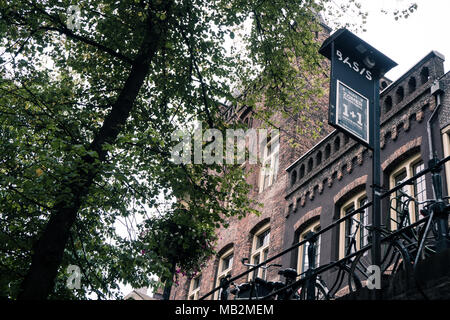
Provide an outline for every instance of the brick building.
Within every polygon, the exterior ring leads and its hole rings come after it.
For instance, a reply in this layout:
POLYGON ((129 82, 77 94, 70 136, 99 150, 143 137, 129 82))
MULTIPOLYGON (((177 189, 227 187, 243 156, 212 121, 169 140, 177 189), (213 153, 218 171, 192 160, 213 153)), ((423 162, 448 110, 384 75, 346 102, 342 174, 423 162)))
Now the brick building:
MULTIPOLYGON (((250 196, 263 204, 260 216, 249 215, 240 220, 232 218, 228 229, 218 229, 217 256, 213 258, 195 279, 182 278, 179 285, 172 287, 171 299, 197 299, 218 286, 220 279, 229 274, 234 276, 248 269, 241 262, 241 258, 249 258, 250 263, 259 263, 302 240, 309 230, 317 231, 345 215, 347 211, 357 209, 371 198, 371 152, 341 132, 325 125, 319 138, 315 140, 305 136, 301 141, 300 148, 292 148, 284 131, 280 130, 278 145, 273 147, 267 155, 276 168, 272 176, 263 179, 260 168, 254 167, 248 181, 254 187, 250 196)), ((385 78, 380 80, 382 185, 386 190, 427 167, 429 152, 427 134, 427 120, 440 103, 436 118, 431 124, 434 147, 440 159, 450 154, 450 73, 444 73, 444 57, 433 50, 397 80, 393 82, 385 78), (438 81, 442 90, 434 92, 433 85, 438 81)), ((345 245, 345 227, 337 227, 330 232, 324 233, 317 245, 317 265, 342 258, 345 245)), ((304 253, 306 249, 302 246, 272 262, 296 269, 299 274, 308 268, 304 253)), ((430 176, 426 176, 405 188, 405 192, 417 198, 433 198, 430 176)), ((237 111, 237 115, 252 127, 258 127, 258 121, 252 118, 252 111, 244 108, 237 111)), ((310 116, 322 120, 328 109, 327 97, 310 116)), ((258 276, 275 282, 280 279, 276 268, 267 272, 258 270, 258 276)), ((382 201, 383 223, 388 224, 391 213, 389 198, 382 201)), ((358 247, 367 244, 367 234, 358 233, 358 247)), ((450 183, 450 162, 445 169, 444 185, 450 183)), ((363 221, 370 221, 372 212, 368 211, 358 217, 363 221)), ((280 120, 283 126, 289 127, 298 124, 290 120, 280 120)), ((417 209, 411 208, 411 222, 418 220, 417 209)), ((330 30, 326 28, 320 40, 326 37, 330 30)), ((240 282, 245 282, 249 277, 243 277, 240 282)), ((211 299, 219 297, 217 293, 211 299)), ((448 187, 443 193, 448 194, 448 187)))

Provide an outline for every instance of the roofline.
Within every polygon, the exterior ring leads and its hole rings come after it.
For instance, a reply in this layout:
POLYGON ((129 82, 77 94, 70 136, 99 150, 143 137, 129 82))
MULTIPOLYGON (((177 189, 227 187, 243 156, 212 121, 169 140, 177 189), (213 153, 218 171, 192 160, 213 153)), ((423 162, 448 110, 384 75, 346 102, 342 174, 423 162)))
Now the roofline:
MULTIPOLYGON (((399 82, 403 81, 413 70, 426 61, 435 56, 445 61, 445 56, 437 51, 433 50, 415 64, 409 69, 401 76, 380 92, 380 95, 390 88, 394 86, 399 82)), ((339 130, 335 129, 326 136, 311 148, 307 152, 301 156, 285 169, 285 171, 289 171, 292 167, 296 165, 302 160, 308 156, 315 151, 318 147, 320 145, 339 130)), ((441 78, 450 73, 450 71, 446 72, 441 78)))
POLYGON ((313 152, 315 151, 315 149, 339 130, 335 129, 332 131, 317 143, 304 154, 301 156, 285 169, 283 170, 287 171, 297 164, 299 162, 304 158, 305 158, 313 152))
POLYGON ((445 56, 437 51, 436 50, 432 50, 415 64, 405 72, 397 79, 390 84, 380 92, 380 96, 382 94, 389 89, 405 79, 412 71, 414 69, 428 60, 435 56, 445 61, 445 56))

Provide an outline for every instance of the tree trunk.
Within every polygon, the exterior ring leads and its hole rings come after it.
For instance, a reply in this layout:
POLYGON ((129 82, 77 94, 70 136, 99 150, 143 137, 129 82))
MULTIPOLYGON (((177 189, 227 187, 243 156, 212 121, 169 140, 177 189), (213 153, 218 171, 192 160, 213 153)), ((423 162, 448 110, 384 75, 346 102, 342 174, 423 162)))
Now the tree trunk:
MULTIPOLYGON (((49 222, 34 247, 31 265, 21 285, 18 299, 46 299, 53 289, 56 276, 63 257, 64 250, 70 234, 70 230, 74 223, 78 212, 82 204, 83 197, 87 195, 89 189, 97 173, 97 169, 92 165, 94 158, 86 157, 80 160, 80 165, 76 169, 80 178, 78 183, 67 183, 70 189, 69 197, 56 203, 50 215, 49 222), (90 167, 86 173, 81 167, 90 167)), ((120 131, 130 114, 132 107, 149 71, 150 63, 156 53, 161 36, 161 29, 150 23, 138 54, 134 61, 128 77, 117 99, 106 118, 101 128, 90 145, 90 150, 98 152, 100 162, 105 161, 106 153, 103 149, 104 143, 114 143, 120 131)))

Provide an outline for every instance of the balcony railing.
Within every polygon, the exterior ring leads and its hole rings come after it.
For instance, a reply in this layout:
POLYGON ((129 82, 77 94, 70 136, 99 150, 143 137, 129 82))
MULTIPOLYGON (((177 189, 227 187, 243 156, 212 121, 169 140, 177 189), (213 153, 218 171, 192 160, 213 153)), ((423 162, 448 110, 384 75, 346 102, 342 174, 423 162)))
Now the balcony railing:
POLYGON ((234 277, 229 276, 221 281, 220 285, 199 299, 205 299, 220 290, 220 299, 225 300, 231 298, 230 293, 238 300, 295 299, 305 300, 328 299, 336 299, 366 286, 370 289, 380 289, 380 285, 393 285, 392 278, 401 273, 405 280, 414 277, 417 263, 434 254, 450 247, 448 220, 450 209, 448 197, 442 197, 442 182, 440 173, 445 162, 450 161, 450 156, 440 161, 435 158, 429 161, 429 167, 382 194, 381 198, 390 198, 386 224, 377 230, 354 217, 372 206, 372 202, 367 203, 317 232, 312 232, 303 240, 284 250, 234 277), (279 274, 285 278, 284 282, 269 282, 259 278, 242 284, 234 284, 238 280, 260 268, 267 268, 275 260, 301 247, 307 248, 308 269, 299 274, 296 269, 289 268, 280 270, 279 274), (319 237, 334 230, 339 233, 346 229, 341 227, 343 223, 350 224, 349 232, 345 235, 347 240, 343 258, 316 266, 315 244, 319 237), (420 202, 402 191, 403 187, 412 183, 429 172, 432 176, 434 199, 420 202), (380 232, 382 258, 379 266, 372 265, 370 250, 372 246, 369 238, 368 244, 357 250, 357 233, 364 229, 370 235, 376 232, 380 232), (410 220, 410 203, 420 204, 422 218, 412 224, 410 220))

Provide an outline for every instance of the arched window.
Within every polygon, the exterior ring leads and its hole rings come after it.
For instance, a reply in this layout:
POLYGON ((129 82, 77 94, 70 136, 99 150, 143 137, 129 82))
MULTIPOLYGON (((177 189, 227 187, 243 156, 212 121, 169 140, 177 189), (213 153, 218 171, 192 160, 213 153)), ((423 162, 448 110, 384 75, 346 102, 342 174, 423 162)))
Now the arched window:
MULTIPOLYGON (((309 241, 299 247, 298 252, 298 264, 297 269, 299 274, 302 274, 307 271, 310 267, 317 268, 320 264, 320 252, 321 238, 319 235, 313 243, 315 251, 314 260, 314 266, 310 266, 309 263, 308 255, 309 241)), ((320 219, 318 221, 312 224, 302 231, 299 237, 299 242, 305 240, 311 232, 316 233, 320 231, 320 219)))
POLYGON ((402 86, 400 86, 396 91, 396 103, 398 103, 402 101, 404 97, 404 90, 402 86))
POLYGON ((384 102, 384 105, 385 113, 389 112, 392 108, 393 102, 392 103, 392 98, 391 96, 387 96, 384 102))
MULTIPOLYGON (((408 209, 409 215, 403 220, 403 226, 416 222, 419 218, 420 209, 423 209, 423 204, 419 205, 415 205, 413 202, 409 202, 409 206, 406 201, 407 197, 403 194, 405 193, 414 198, 419 202, 422 202, 426 200, 426 188, 425 177, 424 175, 414 181, 412 185, 404 185, 401 189, 391 196, 391 230, 396 230, 398 227, 402 217, 402 213, 404 209, 408 209)), ((394 187, 425 169, 424 162, 421 160, 420 153, 399 164, 392 172, 390 176, 390 188, 394 187)))
POLYGON ((416 81, 415 77, 411 77, 408 82, 408 89, 409 93, 411 93, 415 91, 416 89, 416 81))
POLYGON ((339 151, 340 147, 340 140, 339 136, 337 137, 336 138, 334 142, 334 150, 335 152, 339 151))
POLYGON ((316 165, 320 165, 322 161, 322 152, 320 151, 319 150, 316 156, 316 165))
MULTIPOLYGON (((270 224, 267 224, 262 227, 254 234, 252 243, 252 247, 250 263, 255 265, 267 260, 268 256, 269 247, 270 239, 270 224)), ((248 276, 253 279, 257 277, 261 278, 265 280, 266 276, 266 271, 260 268, 255 272, 253 272, 248 276)))
MULTIPOLYGON (((361 224, 358 229, 356 220, 360 222, 365 226, 369 225, 368 209, 365 209, 363 213, 356 214, 352 216, 353 219, 349 218, 340 224, 339 254, 339 260, 346 256, 359 250, 368 244, 368 233, 367 228, 362 227, 361 224), (355 246, 351 246, 351 237, 355 237, 356 242, 355 246)), ((340 218, 343 218, 363 206, 367 203, 367 197, 364 190, 363 191, 345 202, 340 208, 340 218)))
POLYGON ((330 156, 331 152, 331 148, 330 144, 327 144, 325 148, 325 159, 328 159, 330 156))
POLYGON ((313 159, 311 158, 309 158, 308 163, 308 173, 312 171, 313 167, 313 159))
POLYGON ((303 163, 300 167, 299 175, 299 179, 303 178, 305 174, 305 167, 303 163))
MULTIPOLYGON (((219 261, 215 287, 219 287, 221 279, 227 277, 225 276, 231 275, 233 264, 233 248, 230 249, 220 256, 219 261)), ((216 292, 215 297, 216 301, 220 296, 221 290, 217 291, 216 292)))
POLYGON ((293 171, 291 174, 291 186, 294 185, 297 179, 297 172, 298 171, 294 170, 293 171))
POLYGON ((199 296, 201 279, 201 275, 199 274, 192 278, 189 285, 188 300, 198 300, 199 296))
POLYGON ((422 68, 420 75, 421 80, 421 84, 425 84, 429 79, 429 71, 428 67, 423 67, 425 68, 422 68))

